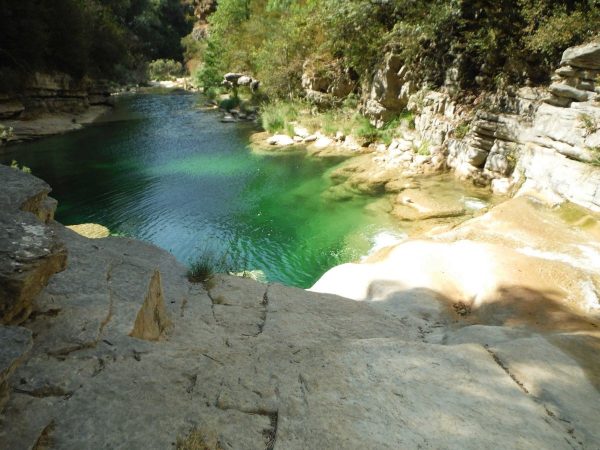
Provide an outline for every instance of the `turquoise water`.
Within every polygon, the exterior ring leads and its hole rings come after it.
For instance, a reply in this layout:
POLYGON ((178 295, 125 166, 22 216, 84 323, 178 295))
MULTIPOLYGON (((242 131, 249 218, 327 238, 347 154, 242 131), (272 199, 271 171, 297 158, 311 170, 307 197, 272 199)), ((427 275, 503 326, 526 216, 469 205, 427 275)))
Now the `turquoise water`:
POLYGON ((326 174, 334 163, 298 155, 255 155, 247 149, 249 135, 256 130, 253 124, 221 124, 216 113, 202 111, 199 106, 203 101, 197 95, 164 95, 142 95, 121 98, 113 111, 100 122, 79 131, 34 142, 6 147, 0 155, 0 162, 6 163, 14 159, 32 169, 33 174, 47 181, 53 188, 53 195, 59 202, 56 218, 65 225, 92 222, 107 226, 112 232, 149 241, 171 252, 183 263, 190 263, 206 250, 224 255, 236 269, 262 270, 268 280, 303 287, 311 286, 326 270, 339 263, 354 260, 367 252, 379 237, 399 235, 402 231, 383 210, 372 206, 373 199, 360 196, 343 202, 328 199, 323 193, 331 186, 326 174))

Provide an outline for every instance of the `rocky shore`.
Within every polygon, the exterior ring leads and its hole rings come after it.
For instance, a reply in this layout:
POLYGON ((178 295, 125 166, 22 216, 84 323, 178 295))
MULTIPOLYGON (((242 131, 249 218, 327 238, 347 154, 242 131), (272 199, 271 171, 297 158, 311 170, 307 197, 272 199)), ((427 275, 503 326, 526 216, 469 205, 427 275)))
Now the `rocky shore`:
MULTIPOLYGON (((272 152, 305 150, 311 156, 351 157, 367 154, 353 163, 360 179, 368 180, 366 192, 396 192, 412 177, 451 170, 457 177, 489 188, 498 195, 510 195, 520 190, 534 190, 557 202, 567 200, 595 211, 600 211, 600 92, 600 43, 594 42, 566 50, 549 87, 510 87, 493 92, 483 92, 467 101, 453 95, 457 88, 450 77, 439 91, 417 86, 411 76, 410 68, 403 65, 399 55, 389 54, 373 78, 371 90, 364 99, 363 112, 378 126, 406 110, 413 115, 414 127, 401 127, 400 136, 387 145, 376 143, 363 147, 356 138, 339 133, 332 137, 318 132, 309 136, 300 124, 294 129, 294 136, 257 134, 252 145, 255 150, 272 152)), ((304 75, 307 97, 314 96, 318 86, 322 95, 333 95, 328 87, 331 80, 321 80, 307 71, 304 75)), ((356 186, 365 183, 349 183, 356 186)))
POLYGON ((4 141, 11 142, 29 140, 79 129, 85 125, 91 123, 109 110, 113 104, 110 85, 106 82, 74 81, 69 75, 58 73, 35 73, 30 77, 25 86, 19 94, 0 94, 0 119, 2 127, 13 130, 4 141))
POLYGON ((0 448, 168 448, 194 441, 208 448, 249 449, 342 448, 575 448, 598 449, 597 405, 600 400, 600 307, 597 294, 600 284, 599 218, 583 209, 555 211, 528 196, 513 199, 448 232, 383 250, 363 264, 335 267, 309 291, 229 276, 218 276, 205 285, 188 283, 185 269, 170 254, 151 245, 125 238, 87 239, 53 221, 49 186, 27 173, 0 166, 3 229, 12 230, 0 246, 0 285, 3 289, 0 364, 0 448))

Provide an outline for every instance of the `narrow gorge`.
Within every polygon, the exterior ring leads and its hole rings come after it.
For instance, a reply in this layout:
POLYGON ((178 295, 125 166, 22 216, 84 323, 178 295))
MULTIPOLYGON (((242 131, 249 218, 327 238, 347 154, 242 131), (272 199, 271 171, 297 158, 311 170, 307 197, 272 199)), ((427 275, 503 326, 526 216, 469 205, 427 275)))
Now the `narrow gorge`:
MULTIPOLYGON (((323 71, 318 58, 303 58, 302 66, 287 63, 306 103, 270 131, 266 125, 270 104, 243 100, 242 72, 226 74, 222 92, 187 92, 188 80, 166 93, 158 85, 115 90, 113 84, 52 73, 36 73, 24 91, 0 97, 0 119, 5 133, 0 149, 0 247, 0 449, 416 449, 600 449, 600 43, 597 38, 565 49, 549 83, 502 84, 496 89, 466 89, 460 57, 446 67, 440 84, 424 83, 404 53, 385 50, 366 84, 351 70, 332 65, 323 71), (199 282, 190 275, 190 264, 214 251, 223 270, 199 282), (254 122, 262 114, 263 130, 254 122)), ((213 37, 221 34, 217 1, 188 2, 197 22, 190 35, 203 50, 199 78, 206 78, 213 37)), ((268 17, 290 4, 269 2, 268 17)), ((254 96, 264 95, 257 76, 254 96)))

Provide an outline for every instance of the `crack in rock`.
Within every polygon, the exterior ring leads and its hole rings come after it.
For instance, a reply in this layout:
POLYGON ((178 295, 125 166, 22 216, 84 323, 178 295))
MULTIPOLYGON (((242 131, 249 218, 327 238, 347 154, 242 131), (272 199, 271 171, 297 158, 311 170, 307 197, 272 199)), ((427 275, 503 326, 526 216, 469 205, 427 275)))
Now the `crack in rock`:
POLYGON ((58 386, 48 385, 42 387, 30 390, 23 389, 19 388, 13 388, 13 392, 20 394, 26 395, 37 398, 58 397, 63 397, 68 398, 73 395, 74 391, 67 391, 58 386))
POLYGON ((564 422, 571 423, 557 417, 553 412, 544 405, 544 403, 528 390, 522 382, 513 374, 505 363, 500 359, 498 355, 494 352, 486 345, 484 345, 485 350, 490 354, 496 364, 503 369, 506 374, 510 377, 525 394, 529 396, 538 404, 543 407, 544 410, 550 419, 560 426, 568 435, 564 438, 572 449, 576 450, 579 448, 583 448, 583 443, 576 438, 575 433, 575 429, 560 422, 564 422))
POLYGON ((529 395, 529 392, 522 382, 518 380, 514 374, 510 372, 509 368, 503 363, 496 353, 495 353, 490 349, 486 346, 484 346, 485 350, 490 354, 496 364, 503 369, 506 374, 512 379, 525 394, 529 395))

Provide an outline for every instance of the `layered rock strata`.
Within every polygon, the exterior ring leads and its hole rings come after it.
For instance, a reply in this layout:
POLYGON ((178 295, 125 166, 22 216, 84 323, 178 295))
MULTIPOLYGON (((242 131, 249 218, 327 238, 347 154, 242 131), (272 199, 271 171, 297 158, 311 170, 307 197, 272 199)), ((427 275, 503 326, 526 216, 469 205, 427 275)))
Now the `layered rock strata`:
POLYGON ((35 73, 30 76, 21 92, 17 94, 0 94, 0 119, 4 126, 13 128, 13 134, 10 140, 24 140, 31 139, 81 128, 82 124, 89 123, 108 109, 113 104, 108 83, 104 82, 75 81, 72 77, 61 73, 35 73))

